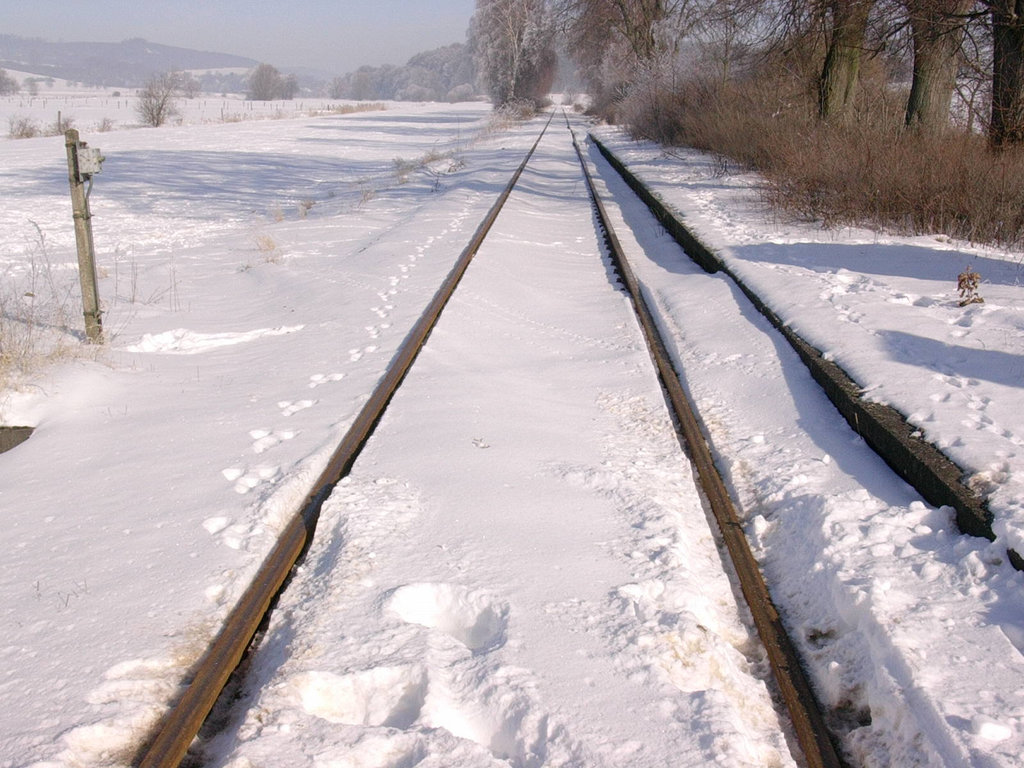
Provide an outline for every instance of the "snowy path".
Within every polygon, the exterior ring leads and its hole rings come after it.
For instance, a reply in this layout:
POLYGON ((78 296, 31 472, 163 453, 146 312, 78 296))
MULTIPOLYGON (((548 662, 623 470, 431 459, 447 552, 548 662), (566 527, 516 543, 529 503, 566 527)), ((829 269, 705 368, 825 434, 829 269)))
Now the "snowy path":
POLYGON ((326 504, 312 553, 282 602, 249 674, 263 689, 248 694, 248 711, 235 736, 208 748, 229 753, 216 764, 246 765, 287 758, 296 764, 343 761, 366 766, 433 765, 783 765, 791 762, 765 687, 752 673, 760 666, 757 645, 744 627, 626 300, 609 281, 567 131, 552 127, 353 473, 326 504))

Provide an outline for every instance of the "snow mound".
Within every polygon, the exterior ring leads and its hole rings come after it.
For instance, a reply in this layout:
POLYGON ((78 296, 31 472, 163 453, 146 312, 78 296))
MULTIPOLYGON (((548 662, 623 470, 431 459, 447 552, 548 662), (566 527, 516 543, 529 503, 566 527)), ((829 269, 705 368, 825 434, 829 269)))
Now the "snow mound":
POLYGON ((387 601, 387 607, 405 621, 440 630, 464 645, 473 652, 482 652, 492 650, 504 644, 508 617, 508 605, 496 605, 480 593, 456 585, 446 584, 418 583, 401 587, 393 591, 387 601))
POLYGON ((195 354, 205 352, 211 349, 248 342, 267 336, 280 336, 300 331, 305 326, 298 326, 256 329, 251 331, 231 333, 201 333, 181 328, 155 334, 145 334, 139 343, 125 347, 125 351, 143 353, 180 354, 195 354))
POLYGON ((292 680, 303 708, 307 713, 331 722, 349 725, 363 725, 407 728, 419 718, 427 688, 427 678, 420 667, 393 667, 383 666, 343 675, 326 672, 307 672, 295 676, 292 680))

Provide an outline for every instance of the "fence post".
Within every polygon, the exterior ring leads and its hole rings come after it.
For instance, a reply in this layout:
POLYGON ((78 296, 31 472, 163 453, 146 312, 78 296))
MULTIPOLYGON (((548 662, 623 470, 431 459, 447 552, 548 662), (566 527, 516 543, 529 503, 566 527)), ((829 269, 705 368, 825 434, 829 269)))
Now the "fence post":
POLYGON ((85 145, 79 142, 79 132, 75 129, 68 129, 65 133, 74 226, 76 238, 86 335, 90 343, 102 343, 103 339, 93 239, 87 192, 85 186, 85 179, 80 171, 79 149, 85 145))

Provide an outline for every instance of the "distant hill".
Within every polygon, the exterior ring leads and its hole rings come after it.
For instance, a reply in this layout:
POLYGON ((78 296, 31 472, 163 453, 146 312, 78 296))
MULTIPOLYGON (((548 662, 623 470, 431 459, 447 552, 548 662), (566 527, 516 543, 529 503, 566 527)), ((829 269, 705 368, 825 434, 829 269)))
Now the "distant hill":
POLYGON ((152 43, 140 38, 129 39, 118 43, 58 42, 0 34, 0 68, 9 69, 91 85, 110 87, 141 87, 152 74, 174 70, 252 69, 261 63, 255 60, 228 54, 200 51, 152 43))

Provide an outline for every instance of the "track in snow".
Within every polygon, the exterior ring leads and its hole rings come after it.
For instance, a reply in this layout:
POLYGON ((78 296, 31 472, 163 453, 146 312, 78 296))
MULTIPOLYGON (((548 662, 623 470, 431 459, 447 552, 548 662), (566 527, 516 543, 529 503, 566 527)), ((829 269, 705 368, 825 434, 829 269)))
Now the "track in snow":
MULTIPOLYGON (((491 590, 439 579, 401 584, 380 593, 376 609, 396 618, 404 633, 409 626, 425 627, 445 640, 429 640, 420 663, 376 663, 361 657, 360 668, 334 672, 289 669, 288 648, 255 651, 275 656, 269 671, 254 674, 261 684, 281 688, 278 670, 287 670, 287 683, 306 714, 329 723, 375 728, 391 734, 386 747, 401 755, 393 765, 413 765, 436 753, 463 754, 466 741, 492 757, 521 767, 554 763, 587 765, 624 760, 629 749, 644 750, 631 742, 603 743, 598 735, 575 733, 561 710, 544 711, 529 673, 491 658, 505 651, 513 634, 517 601, 496 598, 491 590)), ((399 388, 517 182, 544 137, 543 133, 410 335, 338 449, 197 670, 193 682, 140 757, 139 766, 178 765, 296 563, 310 547, 321 509, 330 504, 335 489, 350 508, 381 501, 398 515, 398 527, 414 536, 411 516, 398 513, 418 503, 393 491, 373 497, 359 483, 343 484, 399 388)), ((802 755, 797 760, 813 766, 841 765, 746 543, 738 520, 720 516, 715 513, 769 659, 802 755)), ((471 287, 464 303, 479 310, 513 318, 531 344, 543 349, 546 337, 573 338, 582 346, 616 352, 624 342, 574 329, 573 325, 532 320, 528 312, 471 287)), ((370 566, 344 559, 342 539, 359 538, 344 527, 317 538, 314 558, 331 563, 339 578, 357 579, 370 566)), ((624 493, 617 481, 574 466, 567 458, 561 476, 577 485, 612 495, 624 493)), ((656 580, 620 587, 616 593, 637 612, 663 599, 656 580)), ((706 496, 728 508, 729 501, 710 457, 696 458, 706 496)), ((609 394, 601 403, 628 430, 622 414, 646 410, 627 398, 609 394)), ((657 363, 671 403, 679 406, 680 385, 663 350, 657 363)), ((697 457, 703 444, 694 419, 677 412, 689 452, 697 457)), ((787 739, 777 733, 778 741, 752 749, 765 764, 788 764, 793 757, 769 754, 787 739)), ((502 229, 501 238, 526 242, 546 240, 546 231, 535 226, 526 230, 502 229)), ((550 606, 586 626, 588 618, 580 603, 566 600, 550 606)), ((317 567, 311 592, 326 597, 338 589, 325 583, 332 576, 317 567)), ((238 679, 231 686, 251 708, 261 694, 238 679)), ((657 359, 662 342, 656 338, 656 322, 647 322, 644 334, 657 359)), ((614 232, 601 215, 601 226, 616 261, 614 232)), ((477 451, 491 450, 493 438, 480 436, 471 441, 477 451)), ((688 644, 668 648, 685 668, 688 644)), ((223 704, 217 720, 231 727, 231 707, 223 704)), ((744 647, 742 655, 756 668, 760 653, 744 647)), ((634 282, 624 261, 616 266, 627 285, 634 282)), ((645 499, 619 499, 620 509, 643 504, 645 499)), ((365 748, 366 734, 347 746, 350 752, 365 748)), ((226 737, 204 732, 203 742, 222 743, 226 737)), ((276 643, 273 620, 262 644, 276 643)), ((656 623, 668 623, 671 612, 661 607, 656 623)), ((669 751, 676 750, 680 735, 665 738, 669 751)), ((683 677, 670 667, 668 679, 677 684, 683 677)), ((649 313, 634 286, 641 316, 649 313)), ((469 749, 464 764, 475 765, 476 753, 469 749)), ((518 336, 501 340, 510 346, 523 341, 518 336)), ((286 632, 288 646, 301 627, 286 632)), ((644 436, 634 437, 633 451, 643 444, 644 436)), ((638 708, 649 705, 640 693, 638 708)), ((295 614, 312 613, 292 605, 295 614)), ((720 754, 723 747, 715 744, 711 754, 720 754)), ((235 727, 244 735, 248 723, 235 727)))

